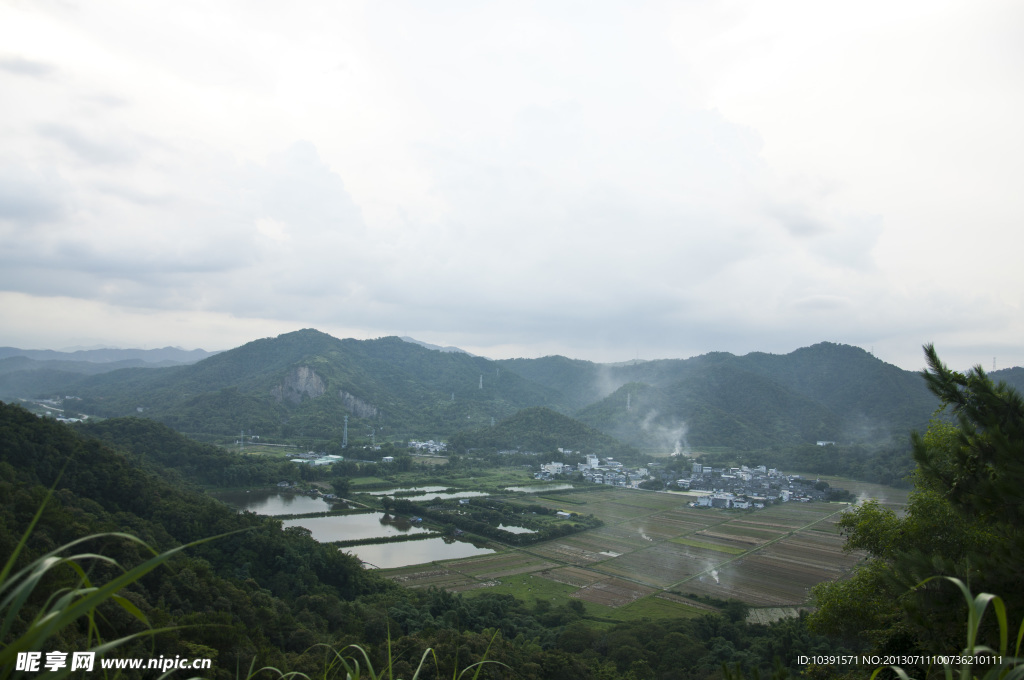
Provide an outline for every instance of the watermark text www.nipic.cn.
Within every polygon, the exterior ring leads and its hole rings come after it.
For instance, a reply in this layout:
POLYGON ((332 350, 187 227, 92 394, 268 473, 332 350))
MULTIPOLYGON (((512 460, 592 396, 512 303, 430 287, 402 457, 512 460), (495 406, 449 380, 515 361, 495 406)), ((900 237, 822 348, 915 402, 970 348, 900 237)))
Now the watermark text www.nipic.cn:
POLYGON ((98 664, 98 669, 150 669, 166 672, 173 669, 211 669, 211 659, 191 659, 178 656, 172 658, 161 656, 157 658, 128 658, 124 659, 110 658, 102 658, 96 663, 95 652, 70 652, 54 651, 50 652, 21 652, 17 654, 15 671, 40 672, 70 670, 94 671, 98 664))

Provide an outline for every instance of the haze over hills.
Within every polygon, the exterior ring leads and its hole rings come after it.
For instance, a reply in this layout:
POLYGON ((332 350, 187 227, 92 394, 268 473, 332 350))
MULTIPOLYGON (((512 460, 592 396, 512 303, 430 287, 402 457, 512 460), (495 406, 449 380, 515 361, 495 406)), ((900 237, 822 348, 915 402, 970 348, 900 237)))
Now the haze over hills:
POLYGON ((158 349, 96 349, 65 351, 23 349, 11 347, 0 347, 0 398, 12 396, 27 396, 59 392, 82 376, 99 374, 125 368, 159 368, 190 364, 217 354, 200 349, 188 351, 173 347, 166 347, 158 349))
POLYGON ((691 446, 765 447, 807 444, 819 440, 870 442, 905 436, 910 429, 923 429, 937 404, 918 374, 884 363, 859 348, 825 342, 784 355, 712 353, 693 358, 608 365, 559 357, 494 361, 447 348, 433 349, 395 337, 370 340, 337 339, 311 328, 251 342, 188 365, 159 368, 132 367, 91 375, 52 370, 12 370, 0 375, 0 398, 74 395, 74 407, 84 413, 107 417, 140 413, 187 433, 221 438, 244 431, 265 436, 303 436, 318 439, 339 438, 348 416, 350 439, 448 438, 458 432, 499 426, 495 432, 509 432, 506 442, 492 442, 498 448, 531 439, 521 427, 514 436, 502 422, 525 409, 543 406, 632 446, 655 451, 691 446))
POLYGON ((67 351, 20 349, 12 347, 0 347, 0 360, 12 357, 24 357, 36 361, 54 361, 100 363, 99 364, 135 361, 141 364, 166 365, 188 364, 207 358, 217 353, 200 349, 186 350, 175 347, 165 347, 157 349, 126 349, 104 348, 67 351))

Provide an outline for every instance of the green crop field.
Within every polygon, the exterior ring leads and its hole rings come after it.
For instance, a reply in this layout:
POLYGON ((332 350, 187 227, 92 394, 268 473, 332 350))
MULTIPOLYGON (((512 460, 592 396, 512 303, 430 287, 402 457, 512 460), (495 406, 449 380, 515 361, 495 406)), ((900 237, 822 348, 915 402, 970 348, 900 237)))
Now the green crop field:
MULTIPOLYGON (((509 593, 527 600, 549 599, 553 605, 572 597, 586 603, 588 615, 622 621, 646 617, 695 616, 708 608, 681 595, 692 594, 724 600, 739 599, 753 606, 788 611, 807 604, 809 588, 819 582, 844 576, 860 557, 843 551, 844 539, 836 531, 835 523, 849 505, 838 503, 787 503, 749 511, 689 507, 689 496, 618 488, 547 495, 510 495, 505 499, 512 504, 536 504, 597 517, 605 523, 602 527, 520 548, 508 548, 488 556, 392 570, 390 576, 411 587, 435 586, 472 595, 483 592, 509 593)), ((890 500, 907 497, 897 490, 872 485, 875 492, 890 500)), ((854 489, 850 480, 834 480, 834 485, 854 489)))

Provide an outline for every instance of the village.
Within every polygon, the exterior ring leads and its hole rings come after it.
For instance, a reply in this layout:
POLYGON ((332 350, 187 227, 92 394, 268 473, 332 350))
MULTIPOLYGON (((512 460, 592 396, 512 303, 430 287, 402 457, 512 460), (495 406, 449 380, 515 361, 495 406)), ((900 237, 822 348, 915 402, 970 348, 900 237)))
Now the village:
POLYGON ((605 458, 602 462, 596 455, 587 455, 584 461, 575 466, 558 462, 542 464, 534 477, 539 480, 549 480, 559 477, 574 477, 594 484, 658 490, 700 492, 699 496, 689 505, 696 507, 759 509, 769 504, 789 502, 823 502, 852 500, 852 495, 845 490, 833 488, 825 481, 806 479, 799 475, 787 475, 776 469, 764 466, 714 467, 694 462, 688 477, 671 479, 658 463, 650 463, 646 466, 628 468, 612 458, 605 458))

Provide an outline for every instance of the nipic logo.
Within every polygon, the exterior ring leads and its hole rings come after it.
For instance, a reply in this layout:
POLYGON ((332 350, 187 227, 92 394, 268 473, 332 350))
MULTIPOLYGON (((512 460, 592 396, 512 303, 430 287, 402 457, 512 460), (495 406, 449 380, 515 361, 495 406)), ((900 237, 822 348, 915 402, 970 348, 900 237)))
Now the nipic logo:
MULTIPOLYGON (((93 672, 95 664, 95 652, 72 652, 52 651, 47 653, 39 652, 21 652, 17 653, 15 670, 32 672, 57 671, 67 668, 71 671, 81 670, 93 672)), ((139 658, 115 659, 101 659, 100 664, 101 669, 155 669, 166 672, 172 669, 211 669, 212 659, 191 659, 178 656, 171 658, 162 656, 158 658, 143 659, 139 658)))
MULTIPOLYGON (((45 662, 43 652, 21 652, 17 654, 15 670, 22 671, 37 672, 43 669, 49 671, 56 671, 68 667, 69 659, 69 654, 65 652, 53 651, 45 653, 45 662)), ((78 670, 93 671, 95 658, 95 652, 72 652, 70 656, 70 671, 78 670)))

